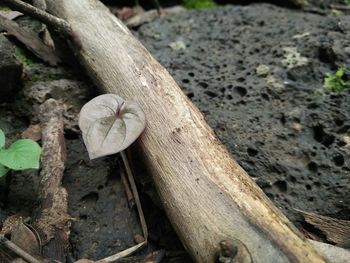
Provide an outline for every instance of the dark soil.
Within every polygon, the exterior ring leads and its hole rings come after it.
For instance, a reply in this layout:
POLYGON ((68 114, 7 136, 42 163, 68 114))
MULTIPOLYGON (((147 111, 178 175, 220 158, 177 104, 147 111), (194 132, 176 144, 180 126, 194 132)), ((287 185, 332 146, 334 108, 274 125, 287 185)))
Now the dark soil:
MULTIPOLYGON (((350 90, 338 95, 323 88, 323 79, 327 72, 334 72, 342 65, 350 65, 349 33, 350 23, 349 16, 325 16, 263 4, 255 4, 247 6, 230 6, 207 10, 188 12, 175 16, 162 18, 142 26, 134 32, 147 48, 170 72, 184 91, 205 115, 206 119, 221 140, 240 164, 293 223, 300 227, 301 217, 296 213, 295 208, 343 219, 350 220, 350 90)), ((66 105, 65 121, 68 158, 63 182, 69 193, 69 212, 76 220, 71 227, 72 258, 100 259, 132 246, 135 234, 141 234, 136 211, 129 209, 119 175, 124 169, 117 155, 90 162, 77 127, 77 115, 81 106, 95 95, 94 88, 85 75, 60 68, 51 68, 36 61, 25 66, 26 80, 21 91, 13 101, 0 106, 0 126, 13 142, 30 123, 38 123, 37 108, 46 99, 54 97, 66 105)), ((134 152, 133 156, 139 190, 150 232, 150 245, 135 257, 144 255, 153 250, 162 248, 166 249, 168 262, 190 262, 162 210, 150 180, 134 152)), ((7 201, 1 198, 0 220, 16 212, 29 217, 36 204, 36 190, 39 180, 38 171, 27 171, 14 174, 7 201)), ((0 181, 1 192, 5 190, 5 182, 3 177, 0 181)))

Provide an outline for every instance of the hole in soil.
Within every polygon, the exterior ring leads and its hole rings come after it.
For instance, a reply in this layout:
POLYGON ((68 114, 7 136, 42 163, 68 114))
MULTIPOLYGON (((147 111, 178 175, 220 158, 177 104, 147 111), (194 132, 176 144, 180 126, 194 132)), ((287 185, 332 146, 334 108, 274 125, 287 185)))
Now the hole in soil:
POLYGON ((265 193, 267 197, 271 200, 275 199, 274 198, 274 195, 271 193, 265 193))
POLYGON ((268 95, 264 93, 262 93, 261 96, 264 100, 269 101, 270 100, 268 95))
POLYGON ((339 154, 337 155, 333 158, 333 162, 334 162, 336 166, 343 166, 345 162, 343 155, 339 154))
MULTIPOLYGON (((64 135, 65 139, 70 140, 75 140, 79 138, 79 133, 76 132, 72 130, 64 130, 64 135)), ((77 127, 77 130, 79 130, 79 127, 77 127)))
POLYGON ((258 155, 258 151, 257 150, 252 148, 248 148, 247 151, 248 155, 252 157, 253 157, 257 155, 258 155))
POLYGON ((205 91, 204 93, 209 96, 213 98, 219 96, 217 94, 213 92, 208 90, 209 91, 205 91))
POLYGON ((334 142, 335 138, 333 135, 328 135, 330 134, 325 133, 322 125, 318 125, 313 127, 314 138, 317 142, 321 143, 325 146, 328 147, 334 142))
POLYGON ((201 87, 206 88, 208 87, 208 84, 204 82, 200 82, 198 83, 201 87))
POLYGON ((96 192, 90 192, 90 193, 86 195, 79 200, 82 202, 89 203, 93 203, 97 202, 97 201, 99 198, 99 194, 96 192))
POLYGON ((280 122, 284 125, 286 123, 286 119, 284 114, 282 112, 282 116, 280 118, 280 122))
POLYGON ((311 185, 307 184, 306 186, 305 184, 305 188, 308 190, 311 190, 312 189, 311 185))
POLYGON ((101 190, 105 187, 103 185, 99 185, 97 188, 99 190, 101 190))
POLYGON ((188 94, 187 92, 187 97, 191 99, 192 98, 194 97, 194 93, 193 92, 189 92, 188 94))
POLYGON ((317 188, 321 187, 321 184, 319 182, 315 182, 314 184, 316 188, 317 186, 317 188))
POLYGON ((187 84, 188 82, 189 84, 189 80, 187 79, 183 79, 182 82, 187 84))
POLYGON ((190 72, 187 74, 191 77, 194 77, 196 75, 192 72, 190 72))
POLYGON ((343 146, 347 145, 347 143, 343 141, 338 141, 337 145, 340 147, 344 147, 343 146))
POLYGON ((234 88, 234 92, 238 93, 241 97, 245 96, 247 94, 247 90, 243 87, 237 86, 235 87, 234 88))
POLYGON ((344 123, 344 121, 340 119, 336 118, 334 121, 334 123, 338 126, 342 126, 344 123))
POLYGON ((79 215, 79 219, 82 220, 86 220, 87 219, 87 215, 79 215))
POLYGON ((312 172, 317 172, 318 170, 318 166, 315 162, 312 162, 308 163, 308 170, 312 172))
POLYGON ((287 183, 284 181, 277 181, 274 183, 274 187, 275 185, 279 191, 283 193, 287 192, 287 183))
POLYGON ((294 176, 290 176, 290 180, 292 183, 296 183, 297 181, 295 177, 294 176))

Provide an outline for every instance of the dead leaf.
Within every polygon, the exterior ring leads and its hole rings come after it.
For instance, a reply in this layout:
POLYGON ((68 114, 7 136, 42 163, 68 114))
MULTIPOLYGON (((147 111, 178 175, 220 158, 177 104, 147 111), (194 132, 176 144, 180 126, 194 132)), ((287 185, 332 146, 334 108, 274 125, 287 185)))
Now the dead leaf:
POLYGON ((82 131, 84 142, 89 153, 90 159, 94 159, 100 157, 120 152, 125 149, 136 140, 145 128, 146 121, 144 113, 137 103, 129 101, 125 101, 119 96, 112 94, 105 94, 95 98, 84 105, 80 112, 79 121, 79 126, 82 131))
POLYGON ((0 30, 6 31, 10 35, 14 36, 28 48, 31 52, 44 61, 53 66, 57 65, 61 61, 54 52, 54 50, 44 44, 40 39, 33 31, 29 31, 20 27, 17 23, 0 15, 0 30))
POLYGON ((156 10, 150 10, 133 16, 127 20, 126 19, 125 23, 128 27, 133 28, 138 27, 146 23, 152 22, 154 20, 159 17, 158 11, 156 10))
POLYGON ((37 238, 36 234, 27 226, 22 222, 18 222, 17 226, 12 230, 11 235, 11 241, 31 255, 39 255, 41 247, 40 248, 40 243, 37 238))
POLYGON ((0 15, 10 20, 13 20, 20 16, 24 15, 23 14, 17 11, 8 10, 10 11, 8 11, 0 10, 0 15))
POLYGON ((345 248, 350 248, 350 221, 342 220, 335 219, 330 217, 318 215, 318 214, 307 212, 300 210, 296 210, 304 216, 306 222, 312 225, 323 232, 326 236, 327 240, 334 243, 338 246, 345 248))
POLYGON ((22 138, 25 139, 30 139, 36 141, 42 140, 41 139, 41 129, 40 124, 33 124, 35 125, 30 125, 21 135, 22 138))
POLYGON ((131 18, 131 17, 144 12, 144 10, 140 7, 125 7, 121 8, 116 8, 112 9, 113 15, 114 13, 117 17, 123 21, 127 20, 127 19, 131 18))

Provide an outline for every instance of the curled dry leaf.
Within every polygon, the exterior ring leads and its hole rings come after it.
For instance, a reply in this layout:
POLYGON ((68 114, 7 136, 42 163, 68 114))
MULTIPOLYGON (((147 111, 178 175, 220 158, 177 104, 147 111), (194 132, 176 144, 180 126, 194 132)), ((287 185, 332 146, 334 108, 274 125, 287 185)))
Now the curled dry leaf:
POLYGON ((38 236, 26 225, 22 222, 18 222, 17 226, 12 230, 11 235, 11 241, 31 255, 39 255, 40 253, 40 241, 38 240, 38 236))
POLYGON ((35 124, 33 125, 29 125, 29 126, 23 133, 22 131, 21 137, 24 139, 30 139, 34 141, 38 141, 41 140, 41 128, 40 124, 35 124))
POLYGON ((104 94, 93 99, 83 106, 80 113, 79 120, 79 126, 82 131, 84 142, 88 151, 90 159, 94 159, 100 157, 120 152, 125 149, 136 140, 145 128, 146 121, 144 113, 138 104, 134 102, 124 100, 119 96, 112 94, 104 94))

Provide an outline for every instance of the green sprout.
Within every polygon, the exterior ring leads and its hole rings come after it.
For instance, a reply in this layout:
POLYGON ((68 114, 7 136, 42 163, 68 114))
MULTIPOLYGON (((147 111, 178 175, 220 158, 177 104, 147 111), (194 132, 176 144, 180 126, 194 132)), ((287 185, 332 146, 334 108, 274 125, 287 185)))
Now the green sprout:
POLYGON ((344 0, 344 4, 349 5, 350 5, 350 0, 344 0))
POLYGON ((7 174, 9 170, 23 170, 32 168, 37 170, 39 167, 39 162, 41 153, 41 149, 39 145, 35 141, 28 139, 21 139, 14 142, 9 148, 5 149, 5 144, 6 138, 4 133, 0 128, 0 177, 1 177, 7 174))
POLYGON ((212 0, 183 0, 183 5, 188 9, 197 9, 212 8, 216 6, 216 3, 212 0))
POLYGON ((345 79, 346 73, 348 70, 346 66, 343 66, 337 70, 335 74, 327 73, 326 77, 324 79, 324 87, 332 91, 333 92, 339 93, 343 92, 346 88, 350 88, 350 81, 345 79))

